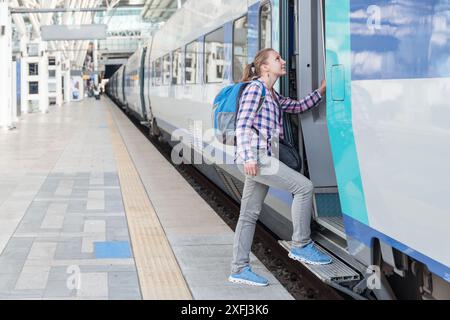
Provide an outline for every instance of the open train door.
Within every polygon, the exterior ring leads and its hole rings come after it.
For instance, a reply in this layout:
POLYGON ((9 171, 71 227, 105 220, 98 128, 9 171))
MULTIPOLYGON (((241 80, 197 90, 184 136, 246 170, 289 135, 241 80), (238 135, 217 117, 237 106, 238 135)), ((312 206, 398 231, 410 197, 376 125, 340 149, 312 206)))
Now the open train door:
MULTIPOLYGON (((327 123, 326 96, 320 106, 315 108, 310 112, 300 115, 301 131, 309 176, 315 187, 315 220, 320 224, 345 239, 345 235, 336 177, 332 154, 327 123)), ((321 81, 325 79, 325 7, 324 0, 295 0, 296 4, 297 61, 297 93, 299 97, 305 96, 320 86, 321 81)), ((328 79, 328 87, 331 83, 331 79, 328 79)))

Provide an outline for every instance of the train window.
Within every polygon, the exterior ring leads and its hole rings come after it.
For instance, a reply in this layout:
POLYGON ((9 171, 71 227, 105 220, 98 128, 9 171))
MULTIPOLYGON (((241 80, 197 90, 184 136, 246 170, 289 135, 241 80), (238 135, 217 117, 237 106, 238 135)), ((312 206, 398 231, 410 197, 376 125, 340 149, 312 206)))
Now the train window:
POLYGON ((260 49, 271 48, 272 46, 272 11, 270 2, 268 2, 261 7, 260 16, 260 49))
POLYGON ((162 74, 161 70, 162 64, 162 59, 160 58, 155 61, 155 85, 158 86, 162 85, 162 74))
POLYGON ((197 79, 198 53, 198 43, 199 42, 195 41, 186 46, 185 67, 185 74, 186 84, 194 84, 198 83, 197 79))
POLYGON ((223 81, 224 75, 225 58, 224 51, 224 28, 221 28, 205 36, 205 83, 220 83, 223 81))
POLYGON ((244 70, 247 63, 248 55, 247 33, 248 31, 248 19, 246 15, 234 22, 233 35, 233 81, 238 82, 242 79, 244 70))
POLYGON ((168 54, 163 57, 163 85, 169 85, 171 82, 171 77, 170 68, 171 63, 170 54, 168 54))
POLYGON ((39 75, 39 67, 38 63, 29 63, 29 76, 35 76, 39 75))
POLYGON ((179 50, 174 51, 172 57, 172 84, 175 85, 180 85, 182 84, 181 61, 181 49, 177 49, 179 50))

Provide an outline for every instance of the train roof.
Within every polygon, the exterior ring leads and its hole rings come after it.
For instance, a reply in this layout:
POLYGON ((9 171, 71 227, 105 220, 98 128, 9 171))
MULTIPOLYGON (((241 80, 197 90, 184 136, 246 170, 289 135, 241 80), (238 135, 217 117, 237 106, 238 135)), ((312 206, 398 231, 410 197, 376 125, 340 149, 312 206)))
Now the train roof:
POLYGON ((238 18, 246 13, 249 6, 261 1, 258 0, 250 0, 246 1, 238 0, 229 0, 225 1, 217 0, 188 0, 182 8, 170 18, 162 28, 154 35, 152 47, 151 59, 154 60, 173 50, 183 46, 197 39, 201 36, 220 27, 225 23, 234 19, 238 18))

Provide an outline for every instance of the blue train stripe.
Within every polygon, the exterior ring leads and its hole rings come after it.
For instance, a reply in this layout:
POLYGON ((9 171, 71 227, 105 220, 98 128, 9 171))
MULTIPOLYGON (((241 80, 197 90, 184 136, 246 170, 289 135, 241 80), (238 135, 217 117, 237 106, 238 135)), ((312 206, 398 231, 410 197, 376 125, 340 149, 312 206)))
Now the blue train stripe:
POLYGON ((343 212, 364 224, 369 225, 369 220, 367 211, 360 170, 352 123, 351 92, 351 72, 350 49, 350 18, 349 14, 350 0, 343 1, 326 1, 326 28, 327 50, 327 79, 333 79, 335 76, 332 72, 334 66, 343 66, 345 82, 345 87, 339 95, 343 99, 338 101, 333 101, 332 96, 334 97, 332 85, 327 87, 327 120, 333 157, 336 173, 341 203, 343 212))
POLYGON ((351 0, 351 39, 352 61, 352 80, 437 78, 450 77, 450 61, 449 57, 450 47, 448 28, 450 17, 450 0, 404 0, 400 2, 385 0, 351 0))
POLYGON ((450 268, 439 262, 413 249, 402 243, 397 241, 386 235, 363 224, 356 220, 344 214, 344 223, 347 235, 348 236, 363 243, 369 247, 373 247, 373 239, 378 239, 383 242, 419 261, 425 264, 431 272, 443 278, 448 282, 450 282, 450 268))

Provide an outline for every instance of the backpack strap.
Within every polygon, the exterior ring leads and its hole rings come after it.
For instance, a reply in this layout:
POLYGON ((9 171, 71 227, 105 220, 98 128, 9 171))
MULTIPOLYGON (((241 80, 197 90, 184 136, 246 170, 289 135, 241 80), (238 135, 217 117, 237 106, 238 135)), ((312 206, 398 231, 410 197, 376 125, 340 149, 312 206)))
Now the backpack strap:
POLYGON ((237 102, 238 109, 237 109, 236 113, 235 122, 237 122, 237 118, 240 110, 240 100, 242 96, 243 93, 247 87, 249 85, 253 82, 259 82, 262 86, 262 93, 256 113, 257 114, 261 111, 265 101, 266 97, 266 90, 264 85, 261 81, 257 80, 253 80, 255 81, 248 82, 247 85, 243 86, 242 87, 238 95, 237 102))
MULTIPOLYGON (((238 100, 238 109, 236 113, 236 117, 235 121, 237 122, 237 118, 240 108, 240 98, 242 95, 246 87, 253 82, 258 82, 262 87, 262 94, 259 103, 258 108, 256 112, 256 114, 260 113, 263 107, 264 103, 266 99, 266 90, 265 86, 260 80, 256 79, 247 84, 247 86, 244 86, 241 90, 243 91, 241 92, 240 92, 238 100)), ((253 126, 252 125, 252 129, 257 135, 259 140, 260 136, 260 132, 253 126)), ((235 136, 235 146, 237 141, 235 136)))
MULTIPOLYGON (((259 104, 259 106, 256 113, 258 114, 261 111, 265 101, 266 97, 266 90, 265 85, 259 80, 257 79, 253 81, 255 82, 259 82, 262 86, 262 95, 259 104)), ((260 134, 259 130, 253 126, 252 127, 252 128, 258 136, 259 138, 260 134)))
POLYGON ((266 97, 266 89, 264 84, 259 80, 255 80, 253 81, 259 82, 262 86, 262 94, 259 104, 259 106, 256 113, 259 113, 261 111, 265 101, 266 97))

